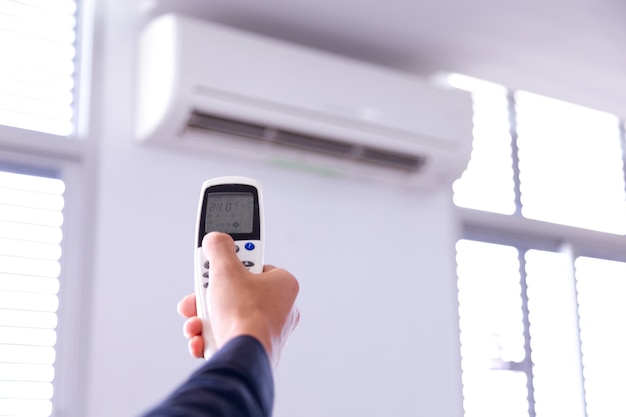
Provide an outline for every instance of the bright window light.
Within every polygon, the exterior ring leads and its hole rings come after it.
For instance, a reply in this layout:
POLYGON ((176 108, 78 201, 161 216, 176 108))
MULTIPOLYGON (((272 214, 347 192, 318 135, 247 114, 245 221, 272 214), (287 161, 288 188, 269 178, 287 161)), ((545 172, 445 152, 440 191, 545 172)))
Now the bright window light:
POLYGON ((525 92, 516 92, 516 103, 522 209, 523 216, 532 219, 618 234, 626 234, 626 188, 624 183, 623 156, 620 141, 619 119, 614 115, 525 92))
POLYGON ((60 265, 65 184, 60 179, 0 171, 0 415, 15 416, 47 417, 52 415, 54 368, 56 358, 58 294, 60 289, 60 265))
POLYGON ((533 250, 528 250, 525 255, 525 265, 528 299, 529 323, 535 407, 536 417, 569 416, 567 417, 586 417, 579 347, 576 295, 572 269, 569 257, 561 253, 533 250))
POLYGON ((499 85, 458 74, 449 74, 447 80, 450 86, 472 92, 474 114, 473 145, 471 156, 468 166, 461 178, 453 184, 454 196, 454 202, 457 206, 503 214, 512 214, 516 211, 513 171, 512 153, 507 90, 499 85))
POLYGON ((626 415, 626 403, 624 399, 626 367, 621 359, 626 348, 626 306, 622 298, 626 290, 626 265, 621 238, 606 233, 626 235, 626 124, 614 115, 524 91, 508 91, 501 86, 458 74, 448 74, 447 81, 450 86, 471 92, 474 100, 474 144, 470 162, 462 177, 453 184, 454 202, 457 206, 513 216, 483 215, 474 219, 461 210, 468 238, 491 241, 459 240, 457 248, 461 357, 465 417, 519 416, 550 417, 554 416, 591 417, 626 415), (550 223, 571 226, 580 230, 554 227, 550 223))
POLYGON ((513 247, 467 240, 457 241, 458 289, 461 337, 462 375, 465 417, 491 417, 512 416, 527 417, 529 408, 527 397, 527 377, 525 373, 515 370, 515 366, 525 360, 523 315, 520 295, 521 289, 519 267, 519 254, 517 249, 513 247))
POLYGON ((7 1, 3 0, 0 4, 0 91, 0 124, 25 129, 65 136, 73 134, 73 99, 75 67, 76 13, 76 1, 70 0, 39 1, 33 0, 7 1))
POLYGON ((626 263, 585 257, 580 257, 575 262, 578 293, 580 322, 580 335, 582 346, 582 358, 584 370, 584 385, 586 393, 587 413, 589 417, 600 416, 617 416, 626 415, 626 401, 623 396, 626 391, 626 365, 622 359, 626 348, 626 305, 623 298, 626 293, 626 263))

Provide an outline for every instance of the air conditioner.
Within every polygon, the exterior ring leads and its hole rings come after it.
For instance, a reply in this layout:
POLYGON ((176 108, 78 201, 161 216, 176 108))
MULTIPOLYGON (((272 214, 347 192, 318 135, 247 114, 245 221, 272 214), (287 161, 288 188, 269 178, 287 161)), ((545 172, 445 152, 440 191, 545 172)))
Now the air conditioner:
POLYGON ((165 144, 235 158, 254 158, 326 173, 352 175, 388 180, 407 185, 430 185, 448 183, 459 176, 469 160, 472 135, 472 99, 467 93, 442 87, 408 74, 201 20, 175 15, 164 15, 150 22, 141 34, 138 50, 136 136, 139 141, 165 144))

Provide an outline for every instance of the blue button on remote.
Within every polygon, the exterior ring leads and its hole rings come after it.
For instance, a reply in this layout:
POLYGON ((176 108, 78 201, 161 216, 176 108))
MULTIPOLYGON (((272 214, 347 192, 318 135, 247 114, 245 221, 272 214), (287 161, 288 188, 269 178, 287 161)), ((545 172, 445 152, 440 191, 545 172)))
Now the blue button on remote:
POLYGON ((247 242, 245 245, 245 249, 249 251, 251 251, 255 249, 255 247, 254 243, 250 242, 247 242))

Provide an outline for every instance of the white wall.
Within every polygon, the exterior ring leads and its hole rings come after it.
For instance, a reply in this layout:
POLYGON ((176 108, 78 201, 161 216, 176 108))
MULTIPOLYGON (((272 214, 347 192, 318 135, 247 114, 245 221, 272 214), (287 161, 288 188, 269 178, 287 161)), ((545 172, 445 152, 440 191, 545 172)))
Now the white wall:
POLYGON ((100 2, 102 17, 98 40, 93 139, 99 141, 98 211, 94 220, 96 244, 87 406, 88 417, 131 416, 154 404, 202 362, 189 358, 181 329, 183 321, 175 312, 176 302, 193 289, 192 252, 198 193, 201 182, 208 177, 230 174, 253 176, 263 182, 266 207, 266 261, 289 269, 300 279, 302 321, 285 353, 278 372, 275 416, 321 417, 343 416, 462 416, 454 247, 457 234, 448 189, 432 193, 401 190, 357 181, 336 179, 231 158, 197 155, 137 145, 131 141, 134 39, 139 23, 133 2, 117 1, 100 2))

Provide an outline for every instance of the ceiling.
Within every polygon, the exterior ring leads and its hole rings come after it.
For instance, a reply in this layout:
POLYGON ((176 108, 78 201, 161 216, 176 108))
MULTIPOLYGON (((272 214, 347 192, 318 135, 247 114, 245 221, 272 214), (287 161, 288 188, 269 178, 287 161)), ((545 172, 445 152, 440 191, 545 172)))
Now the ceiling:
POLYGON ((154 15, 172 11, 196 16, 297 43, 426 76, 441 71, 453 71, 500 83, 515 89, 523 89, 611 112, 626 119, 626 1, 618 0, 355 0, 138 0, 144 12, 154 15))

